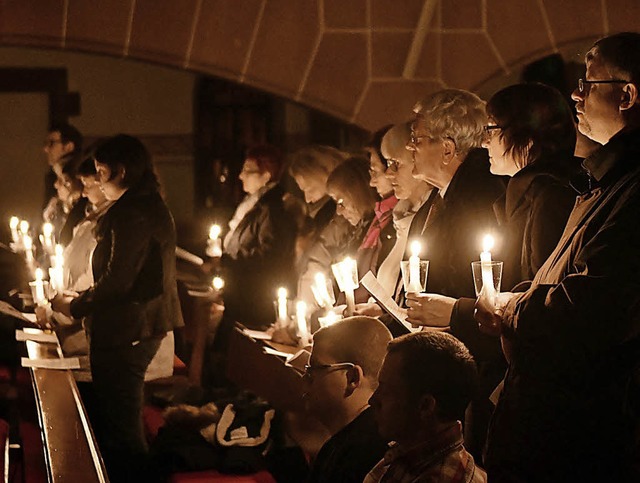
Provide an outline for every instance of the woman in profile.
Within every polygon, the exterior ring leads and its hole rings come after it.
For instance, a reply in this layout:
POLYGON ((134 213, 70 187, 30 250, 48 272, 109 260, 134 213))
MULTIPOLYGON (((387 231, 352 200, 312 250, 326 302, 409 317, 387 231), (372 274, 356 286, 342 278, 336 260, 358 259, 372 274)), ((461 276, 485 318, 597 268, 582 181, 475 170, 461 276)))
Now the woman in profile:
POLYGON ((141 418, 144 376, 166 333, 174 328, 183 325, 175 278, 175 257, 176 235, 173 219, 159 191, 159 186, 148 151, 137 138, 121 134, 108 139, 97 148, 94 155, 97 174, 103 194, 114 203, 98 222, 95 231, 97 243, 92 258, 94 285, 76 297, 64 297, 53 301, 54 309, 77 318, 88 317, 87 329, 90 346, 91 371, 99 418, 96 430, 111 481, 144 481, 148 471, 146 464, 147 449, 141 418))

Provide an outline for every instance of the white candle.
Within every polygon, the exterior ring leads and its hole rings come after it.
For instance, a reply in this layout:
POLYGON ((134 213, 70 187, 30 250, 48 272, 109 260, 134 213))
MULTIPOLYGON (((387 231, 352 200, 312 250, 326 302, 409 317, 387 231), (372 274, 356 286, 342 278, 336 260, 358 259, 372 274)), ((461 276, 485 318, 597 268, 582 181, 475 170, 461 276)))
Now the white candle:
POLYGON ((333 311, 329 311, 325 317, 319 317, 318 320, 321 327, 326 327, 334 324, 340 319, 337 314, 336 315, 333 311))
POLYGON ((491 253, 494 243, 494 238, 490 235, 486 235, 483 240, 483 250, 480 255, 483 287, 482 290, 487 297, 492 301, 495 299, 496 294, 496 290, 494 285, 491 253))
POLYGON ((222 248, 220 236, 221 232, 221 226, 215 224, 210 227, 206 253, 210 257, 222 257, 222 248))
POLYGON ((34 260, 33 253, 33 243, 32 238, 28 235, 23 235, 23 246, 25 250, 25 252, 26 260, 29 265, 33 264, 34 260))
POLYGON ((353 316, 355 309, 355 299, 354 292, 358 285, 356 281, 354 281, 354 270, 357 270, 356 261, 350 257, 346 257, 341 263, 340 267, 343 279, 346 302, 347 306, 346 310, 347 316, 353 316))
POLYGON ((37 268, 35 271, 35 296, 36 300, 34 302, 38 305, 42 305, 46 302, 44 290, 43 276, 43 272, 41 268, 37 268))
POLYGON ((18 244, 19 244, 20 240, 20 235, 18 231, 18 227, 20 222, 19 218, 15 216, 10 217, 10 222, 11 234, 13 243, 18 244))
POLYGON ((317 302, 319 306, 327 308, 332 306, 332 302, 328 290, 325 275, 321 272, 317 272, 314 277, 314 283, 312 286, 312 290, 317 302))
POLYGON ((29 226, 29 222, 25 220, 23 220, 19 222, 20 231, 23 236, 28 234, 29 226))
POLYGON ((288 294, 286 288, 280 287, 277 291, 277 304, 278 322, 286 324, 288 318, 287 313, 287 296, 288 294))
POLYGON ((422 290, 420 279, 420 260, 419 256, 421 249, 421 244, 417 241, 411 242, 411 252, 412 254, 409 259, 409 285, 407 292, 421 292, 422 290))
POLYGON ((298 301, 296 304, 296 320, 298 328, 298 332, 300 339, 301 344, 304 346, 308 344, 310 338, 306 320, 306 311, 307 309, 305 301, 298 301))
POLYGON ((52 236, 53 232, 53 224, 47 222, 42 225, 43 238, 42 236, 42 243, 45 250, 50 253, 53 247, 53 240, 52 236))
POLYGON ((224 281, 221 277, 217 276, 213 278, 212 283, 213 288, 217 291, 220 291, 224 286, 224 281))

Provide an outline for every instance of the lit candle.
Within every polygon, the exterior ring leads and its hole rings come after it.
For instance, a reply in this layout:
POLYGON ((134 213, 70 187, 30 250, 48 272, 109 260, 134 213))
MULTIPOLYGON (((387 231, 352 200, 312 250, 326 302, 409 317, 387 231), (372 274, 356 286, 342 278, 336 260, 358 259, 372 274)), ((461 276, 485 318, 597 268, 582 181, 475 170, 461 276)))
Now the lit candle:
POLYGON ((482 291, 489 300, 493 302, 495 300, 496 292, 493 279, 493 273, 491 251, 494 245, 494 238, 490 235, 486 235, 483 240, 483 250, 480 255, 482 275, 482 280, 483 284, 482 291))
POLYGON ((413 241, 411 244, 411 252, 412 254, 409 259, 409 286, 407 290, 409 292, 414 292, 418 293, 422 291, 420 280, 420 260, 419 256, 421 249, 421 244, 417 241, 413 241))
POLYGON ((58 244, 55 247, 55 256, 51 257, 52 265, 49 269, 49 275, 52 286, 53 289, 59 292, 63 291, 65 287, 64 278, 64 259, 63 252, 64 250, 62 246, 58 244))
POLYGON ((42 229, 43 235, 41 240, 44 248, 48 253, 51 253, 53 246, 53 241, 52 237, 53 231, 53 224, 47 222, 42 225, 42 229))
POLYGON ((217 291, 221 291, 224 286, 224 281, 221 277, 217 276, 213 278, 212 283, 213 288, 217 291))
POLYGON ((332 306, 333 302, 331 297, 327 288, 327 281, 325 275, 321 272, 317 272, 314 277, 314 283, 311 288, 317 303, 321 307, 327 308, 332 306))
MULTIPOLYGON (((22 237, 22 245, 25 249, 26 251, 27 240, 29 228, 29 222, 25 220, 22 220, 19 225, 21 237, 22 237)), ((31 242, 31 248, 32 246, 32 240, 30 240, 31 242)))
POLYGON ((45 305, 46 301, 44 289, 43 272, 41 268, 37 268, 35 271, 35 298, 34 302, 38 305, 45 305))
MULTIPOLYGON (((343 291, 345 294, 346 302, 347 306, 346 311, 347 316, 353 316, 355 309, 355 297, 354 292, 358 285, 354 278, 354 272, 357 272, 357 268, 356 261, 350 257, 346 257, 340 264, 340 269, 344 286, 343 291)), ((357 273, 355 277, 357 279, 357 273)))
POLYGON ((286 288, 280 287, 277 291, 277 304, 278 322, 281 324, 286 325, 288 317, 287 312, 287 296, 288 294, 286 288))
POLYGON ((300 340, 301 345, 304 346, 308 344, 310 338, 306 320, 306 313, 307 309, 305 301, 298 301, 296 304, 296 318, 300 340))
POLYGON ((18 227, 20 223, 20 221, 18 217, 14 216, 10 218, 10 224, 12 240, 14 244, 19 244, 20 242, 20 235, 18 231, 18 227))
POLYGON ((215 224, 210 227, 209 236, 206 253, 210 257, 222 257, 222 248, 220 236, 221 232, 221 226, 215 224))
POLYGON ((330 310, 326 315, 325 317, 319 317, 318 320, 321 327, 326 327, 334 324, 340 319, 337 314, 330 310))
POLYGON ((25 251, 26 261, 31 268, 34 262, 33 249, 33 242, 30 236, 25 234, 23 237, 23 246, 25 251))

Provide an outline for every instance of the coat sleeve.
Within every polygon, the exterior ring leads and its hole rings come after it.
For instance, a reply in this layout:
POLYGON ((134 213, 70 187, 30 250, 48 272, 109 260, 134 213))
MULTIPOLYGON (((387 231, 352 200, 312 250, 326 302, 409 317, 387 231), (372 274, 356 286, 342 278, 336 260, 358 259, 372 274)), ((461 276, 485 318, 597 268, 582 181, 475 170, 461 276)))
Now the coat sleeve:
POLYGON ((592 356, 611 350, 630 339, 640 336, 640 247, 640 225, 637 220, 640 209, 640 187, 635 185, 624 198, 616 201, 604 222, 593 228, 595 233, 582 234, 574 243, 579 243, 582 237, 589 240, 578 250, 570 267, 559 267, 573 272, 562 279, 559 284, 536 285, 522 295, 513 299, 506 308, 504 315, 504 335, 514 343, 535 348, 550 347, 560 351, 571 351, 573 359, 589 360, 592 356))
POLYGON ((82 317, 88 315, 101 306, 126 301, 143 266, 149 247, 151 236, 151 232, 142 213, 132 210, 125 213, 119 213, 111 218, 107 236, 111 239, 111 249, 106 267, 104 271, 95 282, 93 287, 83 293, 71 303, 71 312, 74 317, 82 317))

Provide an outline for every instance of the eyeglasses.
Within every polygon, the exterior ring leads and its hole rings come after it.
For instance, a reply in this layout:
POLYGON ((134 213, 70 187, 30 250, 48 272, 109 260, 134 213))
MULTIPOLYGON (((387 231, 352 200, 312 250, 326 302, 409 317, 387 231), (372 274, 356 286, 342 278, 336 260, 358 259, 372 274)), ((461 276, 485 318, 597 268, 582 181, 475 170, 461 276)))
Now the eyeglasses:
POLYGON ((412 129, 410 136, 410 143, 414 145, 415 145, 419 144, 419 140, 430 137, 426 135, 422 135, 420 136, 416 135, 414 131, 412 129))
POLYGON ((316 373, 323 370, 328 371, 347 369, 351 369, 355 367, 355 364, 346 362, 344 363, 327 364, 317 365, 312 366, 305 363, 303 377, 309 379, 313 377, 314 373, 316 373))
POLYGON ((486 136, 491 137, 496 130, 503 130, 504 128, 503 126, 495 125, 485 125, 483 128, 486 136))
POLYGON ((625 84, 629 82, 629 81, 619 79, 603 80, 597 80, 591 81, 580 78, 578 81, 578 91, 582 94, 586 92, 587 85, 592 84, 608 84, 621 83, 625 84))
POLYGON ((397 160, 393 159, 389 159, 386 161, 387 169, 393 172, 397 172, 399 168, 399 163, 397 160))

